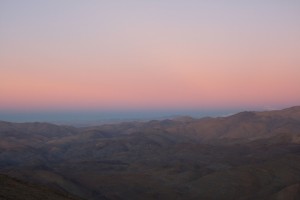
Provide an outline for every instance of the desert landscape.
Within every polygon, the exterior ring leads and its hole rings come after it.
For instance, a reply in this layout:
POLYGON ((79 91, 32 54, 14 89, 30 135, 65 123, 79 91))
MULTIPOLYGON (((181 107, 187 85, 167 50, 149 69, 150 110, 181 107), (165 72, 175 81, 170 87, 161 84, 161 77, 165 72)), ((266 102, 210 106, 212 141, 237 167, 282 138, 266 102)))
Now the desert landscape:
POLYGON ((0 200, 300 200, 300 0, 140 0, 0 0, 0 200))
MULTIPOLYGON (((179 117, 162 121, 156 120, 145 122, 130 122, 92 127, 77 128, 44 123, 20 123, 0 122, 0 164, 1 184, 6 181, 15 182, 15 179, 23 181, 27 184, 16 187, 16 183, 1 188, 1 199, 22 199, 22 196, 17 198, 13 195, 21 195, 25 192, 32 194, 32 199, 40 199, 33 194, 55 191, 62 195, 61 199, 133 199, 238 199, 242 200, 259 199, 263 200, 270 199, 287 200, 300 198, 300 107, 293 107, 288 109, 262 112, 243 112, 226 117, 196 119, 188 117, 179 117), (35 184, 42 188, 47 188, 42 192, 34 188, 31 184, 35 184), (7 192, 8 188, 13 192, 7 192)), ((50 199, 60 199, 57 197, 49 198, 50 199)))

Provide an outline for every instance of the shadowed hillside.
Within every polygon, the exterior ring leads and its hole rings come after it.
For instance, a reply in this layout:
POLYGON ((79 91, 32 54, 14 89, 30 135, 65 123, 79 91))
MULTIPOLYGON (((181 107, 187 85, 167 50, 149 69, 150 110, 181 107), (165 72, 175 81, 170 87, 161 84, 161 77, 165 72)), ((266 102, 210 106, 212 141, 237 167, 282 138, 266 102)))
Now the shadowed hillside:
POLYGON ((287 200, 298 199, 300 192, 299 188, 300 180, 300 107, 293 107, 285 110, 262 112, 243 112, 227 117, 194 119, 189 117, 184 117, 159 121, 155 120, 147 122, 129 122, 111 125, 105 125, 93 127, 79 128, 60 126, 43 123, 25 123, 21 124, 5 122, 0 122, 0 172, 33 183, 49 187, 63 192, 67 192, 86 199, 109 199, 113 200, 122 199, 216 199, 225 200, 238 199, 243 200, 262 199, 283 199, 287 200))
POLYGON ((40 199, 47 200, 79 200, 81 199, 73 196, 73 195, 66 193, 61 192, 38 185, 18 180, 5 175, 0 175, 0 199, 3 200, 42 200, 40 199))

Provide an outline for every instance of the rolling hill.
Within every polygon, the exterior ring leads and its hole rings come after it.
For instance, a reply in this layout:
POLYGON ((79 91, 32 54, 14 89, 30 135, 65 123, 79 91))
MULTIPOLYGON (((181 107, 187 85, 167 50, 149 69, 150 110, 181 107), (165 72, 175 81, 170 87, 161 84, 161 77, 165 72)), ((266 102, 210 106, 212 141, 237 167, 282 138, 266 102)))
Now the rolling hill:
POLYGON ((27 182, 56 190, 73 194, 82 198, 94 200, 99 199, 210 199, 227 200, 231 199, 246 200, 259 199, 263 200, 268 199, 289 200, 298 199, 300 192, 300 106, 282 110, 261 112, 248 111, 225 117, 195 119, 187 117, 163 120, 154 120, 146 122, 130 122, 89 127, 79 128, 42 123, 20 123, 0 122, 0 172, 27 182))

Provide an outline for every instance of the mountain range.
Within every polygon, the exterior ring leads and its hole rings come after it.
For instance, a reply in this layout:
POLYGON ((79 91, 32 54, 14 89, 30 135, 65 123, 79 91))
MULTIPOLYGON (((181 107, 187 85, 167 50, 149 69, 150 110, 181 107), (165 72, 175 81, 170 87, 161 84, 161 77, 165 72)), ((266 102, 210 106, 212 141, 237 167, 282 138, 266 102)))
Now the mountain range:
POLYGON ((111 200, 134 199, 166 199, 249 200, 255 199, 260 200, 289 200, 300 199, 300 105, 286 109, 261 112, 247 111, 224 117, 194 119, 190 117, 177 117, 173 119, 155 120, 144 122, 128 122, 88 127, 80 127, 62 126, 46 123, 22 123, 0 122, 0 186, 0 199, 35 199, 35 196, 26 196, 26 194, 49 196, 49 199, 104 199, 111 200))

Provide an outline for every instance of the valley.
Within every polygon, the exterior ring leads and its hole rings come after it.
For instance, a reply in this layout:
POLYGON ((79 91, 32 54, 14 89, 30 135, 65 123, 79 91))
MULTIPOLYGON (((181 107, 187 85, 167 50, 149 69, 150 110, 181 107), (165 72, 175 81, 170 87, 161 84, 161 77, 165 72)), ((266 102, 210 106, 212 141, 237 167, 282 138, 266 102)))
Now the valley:
MULTIPOLYGON (((259 112, 242 112, 228 117, 206 118, 197 119, 188 117, 163 120, 154 120, 146 122, 128 122, 80 128, 44 123, 20 123, 0 122, 0 170, 1 176, 35 185, 68 194, 73 198, 94 200, 99 199, 115 200, 128 199, 197 199, 228 200, 232 199, 243 200, 259 199, 263 200, 270 199, 287 200, 298 199, 300 195, 300 107, 293 107, 283 110, 259 112)), ((0 200, 5 191, 1 190, 0 200)))

